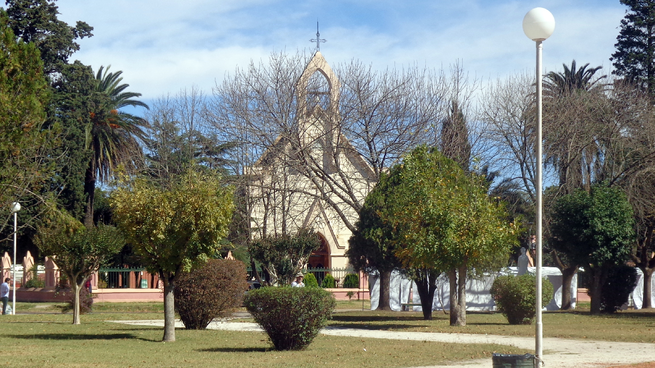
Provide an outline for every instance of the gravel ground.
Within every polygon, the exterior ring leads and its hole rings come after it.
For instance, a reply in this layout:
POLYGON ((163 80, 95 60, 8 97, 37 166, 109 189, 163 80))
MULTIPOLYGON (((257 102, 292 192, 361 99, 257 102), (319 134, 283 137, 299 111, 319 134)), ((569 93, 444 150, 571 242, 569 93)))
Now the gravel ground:
MULTIPOLYGON (((640 363, 651 362, 655 360, 655 344, 576 340, 555 338, 544 338, 543 342, 545 367, 563 368, 568 367, 584 368, 589 367, 615 367, 619 365, 628 365, 640 363)), ((408 340, 461 343, 499 344, 515 346, 527 350, 534 350, 534 338, 491 335, 409 332, 383 331, 346 328, 328 327, 320 332, 327 335, 400 340, 408 340)), ((213 329, 236 331, 262 331, 256 323, 227 322, 212 322, 208 328, 213 329)), ((420 367, 424 368, 451 368, 455 367, 478 368, 488 368, 493 365, 489 358, 462 362, 453 365, 420 367)), ((112 322, 136 325, 146 325, 163 326, 163 320, 151 321, 110 321, 112 322)), ((630 366, 631 368, 652 366, 647 364, 638 366, 630 366)), ((176 326, 183 327, 182 323, 178 321, 176 326)))

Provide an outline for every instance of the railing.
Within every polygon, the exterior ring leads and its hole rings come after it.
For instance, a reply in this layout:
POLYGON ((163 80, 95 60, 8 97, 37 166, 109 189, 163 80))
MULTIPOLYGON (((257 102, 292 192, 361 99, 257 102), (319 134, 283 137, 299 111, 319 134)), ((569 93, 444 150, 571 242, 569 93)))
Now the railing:
POLYGON ((158 276, 149 273, 143 268, 103 268, 98 271, 98 288, 156 288, 160 286, 158 276))
MULTIPOLYGON (((358 274, 351 268, 311 268, 303 270, 303 273, 312 273, 316 278, 320 286, 327 273, 330 274, 335 280, 337 287, 342 287, 343 280, 347 274, 358 274)), ((250 266, 247 270, 248 274, 248 279, 252 280, 254 276, 254 272, 250 266)), ((267 280, 267 276, 260 267, 257 270, 262 278, 262 279, 267 280)))

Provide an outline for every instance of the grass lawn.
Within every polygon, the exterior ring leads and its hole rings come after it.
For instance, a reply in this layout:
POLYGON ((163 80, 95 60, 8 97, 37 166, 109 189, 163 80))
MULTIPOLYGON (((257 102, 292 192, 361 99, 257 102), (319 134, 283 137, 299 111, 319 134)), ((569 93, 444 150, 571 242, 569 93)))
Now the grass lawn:
MULTIPOLYGON (((500 345, 472 345, 325 336, 321 335, 304 351, 280 352, 272 350, 265 334, 261 333, 204 330, 199 331, 178 329, 176 343, 162 343, 163 328, 159 327, 133 326, 107 322, 108 320, 163 319, 163 303, 96 303, 92 314, 82 316, 82 326, 72 326, 72 315, 58 313, 61 305, 42 303, 17 303, 17 309, 22 315, 0 317, 0 366, 35 367, 177 367, 181 366, 206 367, 224 366, 235 367, 299 367, 314 366, 339 367, 400 367, 433 365, 477 358, 490 358, 492 353, 520 354, 533 352, 500 345)), ((407 312, 384 312, 361 310, 361 301, 340 301, 330 325, 386 330, 461 333, 484 333, 533 337, 534 326, 510 326, 501 314, 468 313, 468 325, 464 327, 449 327, 448 315, 434 311, 433 321, 423 321, 421 313, 407 312)), ((655 342, 655 310, 627 311, 609 316, 590 316, 587 311, 544 313, 544 336, 600 340, 644 342, 655 342)))
POLYGON ((136 313, 126 311, 128 304, 115 306, 123 311, 111 312, 111 305, 104 305, 104 311, 82 316, 82 325, 72 325, 72 315, 56 313, 1 316, 0 351, 0 366, 33 367, 199 367, 301 367, 314 366, 337 367, 399 367, 432 365, 452 361, 490 357, 493 352, 516 354, 526 353, 513 347, 494 345, 447 344, 416 341, 394 341, 390 340, 324 336, 320 334, 305 351, 281 352, 271 350, 266 334, 260 333, 177 329, 176 334, 177 341, 173 343, 162 343, 163 328, 123 325, 104 321, 122 319, 163 319, 163 313, 154 313, 155 304, 147 308, 139 307, 136 313))
MULTIPOLYGON (((467 313, 467 327, 450 327, 449 322, 449 315, 439 311, 433 312, 433 320, 429 321, 423 320, 422 313, 414 312, 401 312, 363 311, 361 312, 347 312, 335 314, 330 324, 338 326, 386 330, 482 334, 495 334, 500 335, 533 337, 535 332, 535 325, 509 325, 503 315, 498 313, 467 313)), ((630 311, 625 311, 610 315, 590 316, 588 309, 571 312, 548 312, 543 314, 543 328, 545 337, 614 341, 655 343, 655 309, 630 311)))

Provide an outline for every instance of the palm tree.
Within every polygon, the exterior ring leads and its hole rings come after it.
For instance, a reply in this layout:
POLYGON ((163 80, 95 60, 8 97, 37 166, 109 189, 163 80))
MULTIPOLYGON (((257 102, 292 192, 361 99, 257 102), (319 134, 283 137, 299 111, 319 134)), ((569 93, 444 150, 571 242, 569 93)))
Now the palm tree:
POLYGON ((603 90, 607 84, 600 82, 608 76, 604 75, 598 77, 594 75, 603 67, 601 66, 587 69, 589 62, 576 70, 576 61, 573 60, 570 68, 565 64, 563 64, 564 72, 550 72, 545 75, 544 88, 545 94, 551 97, 565 96, 575 91, 588 91, 603 90))
POLYGON ((105 181, 112 175, 117 166, 122 165, 128 170, 136 168, 140 165, 142 154, 140 143, 146 137, 143 128, 147 127, 147 123, 144 119, 119 110, 128 106, 149 108, 146 104, 134 98, 141 97, 140 93, 125 91, 130 85, 121 83, 122 79, 120 71, 114 73, 109 71, 110 66, 105 69, 102 65, 97 72, 95 79, 95 87, 92 97, 91 110, 89 114, 89 122, 86 127, 86 147, 92 150, 93 155, 86 172, 85 181, 85 193, 87 197, 87 203, 84 222, 87 227, 92 227, 94 223, 93 209, 96 181, 105 181))
MULTIPOLYGON (((547 161, 557 169, 559 182, 559 193, 566 194, 580 188, 590 190, 592 182, 602 175, 604 125, 595 123, 593 111, 599 108, 595 104, 602 100, 607 84, 603 81, 607 75, 597 76, 596 74, 602 67, 589 68, 589 62, 578 69, 574 59, 570 68, 563 63, 564 72, 551 72, 545 75, 544 84, 545 107, 548 114, 546 120, 546 147, 547 161)), ((573 278, 577 272, 578 266, 562 253, 553 251, 552 256, 556 265, 563 275, 562 309, 571 309, 570 286, 573 278)))

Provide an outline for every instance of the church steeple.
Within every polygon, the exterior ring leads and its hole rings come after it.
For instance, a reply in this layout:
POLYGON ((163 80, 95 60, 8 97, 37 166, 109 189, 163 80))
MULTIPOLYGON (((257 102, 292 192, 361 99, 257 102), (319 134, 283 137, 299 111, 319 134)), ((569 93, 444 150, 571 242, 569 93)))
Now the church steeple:
POLYGON ((317 20, 317 26, 316 39, 311 39, 310 42, 316 42, 316 50, 317 52, 320 51, 320 43, 324 43, 328 41, 320 38, 319 26, 319 22, 317 20))

